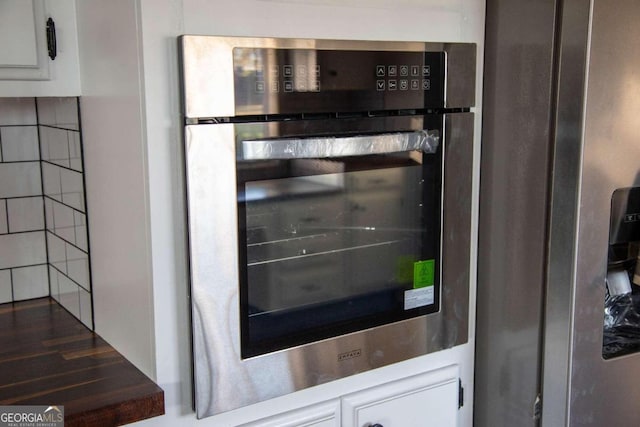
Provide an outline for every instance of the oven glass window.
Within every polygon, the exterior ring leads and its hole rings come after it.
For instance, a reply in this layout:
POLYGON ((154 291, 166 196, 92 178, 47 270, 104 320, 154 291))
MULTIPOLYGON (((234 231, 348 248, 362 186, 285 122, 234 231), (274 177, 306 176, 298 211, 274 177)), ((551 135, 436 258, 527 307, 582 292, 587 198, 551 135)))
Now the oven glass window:
POLYGON ((242 346, 243 357, 249 357, 437 311, 439 306, 440 268, 441 155, 439 151, 430 155, 419 151, 342 158, 251 161, 238 163, 238 196, 240 235, 240 287, 242 346))

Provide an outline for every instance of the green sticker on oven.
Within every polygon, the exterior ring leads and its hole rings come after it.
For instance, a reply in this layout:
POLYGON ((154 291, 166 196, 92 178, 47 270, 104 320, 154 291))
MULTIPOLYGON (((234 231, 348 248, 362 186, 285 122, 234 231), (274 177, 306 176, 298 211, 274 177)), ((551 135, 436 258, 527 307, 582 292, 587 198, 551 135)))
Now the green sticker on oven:
POLYGON ((412 283, 413 279, 413 267, 416 261, 416 257, 412 256, 400 256, 396 258, 395 273, 395 278, 397 283, 402 284, 408 284, 412 283))
POLYGON ((414 270, 413 287, 414 289, 427 287, 434 285, 435 269, 435 262, 434 258, 429 260, 414 262, 414 270))

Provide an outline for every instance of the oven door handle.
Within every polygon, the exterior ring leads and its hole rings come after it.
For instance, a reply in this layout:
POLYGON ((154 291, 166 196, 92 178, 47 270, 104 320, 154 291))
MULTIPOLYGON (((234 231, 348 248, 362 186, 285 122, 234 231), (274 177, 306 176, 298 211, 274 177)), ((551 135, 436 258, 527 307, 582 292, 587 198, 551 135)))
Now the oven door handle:
POLYGON ((248 140, 242 141, 238 151, 238 160, 296 159, 301 158, 328 158, 393 153, 411 151, 421 151, 427 153, 435 153, 440 143, 440 135, 438 130, 420 130, 420 131, 350 136, 332 137, 328 136, 301 138, 270 139, 248 140))

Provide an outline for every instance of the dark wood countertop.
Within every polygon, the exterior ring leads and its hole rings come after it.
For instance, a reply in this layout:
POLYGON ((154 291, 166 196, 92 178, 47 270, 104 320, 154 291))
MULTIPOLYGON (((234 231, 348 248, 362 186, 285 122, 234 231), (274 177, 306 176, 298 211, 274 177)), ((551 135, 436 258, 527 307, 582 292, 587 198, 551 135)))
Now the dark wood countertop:
POLYGON ((50 298, 32 300, 0 305, 0 405, 64 405, 65 427, 80 426, 112 426, 125 424, 164 414, 164 393, 161 389, 98 335, 92 332, 50 298))

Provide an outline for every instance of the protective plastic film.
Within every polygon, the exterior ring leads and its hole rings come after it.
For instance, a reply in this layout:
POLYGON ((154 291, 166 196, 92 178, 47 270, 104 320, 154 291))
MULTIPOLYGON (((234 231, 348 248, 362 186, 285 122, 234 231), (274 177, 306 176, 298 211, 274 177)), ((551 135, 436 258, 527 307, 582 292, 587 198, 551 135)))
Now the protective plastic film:
POLYGON ((238 160, 288 159, 297 158, 322 158, 343 157, 373 154, 380 154, 418 150, 428 153, 435 153, 440 143, 440 135, 438 130, 421 130, 416 132, 338 137, 325 136, 319 137, 264 140, 253 140, 243 141, 238 154, 238 160))

